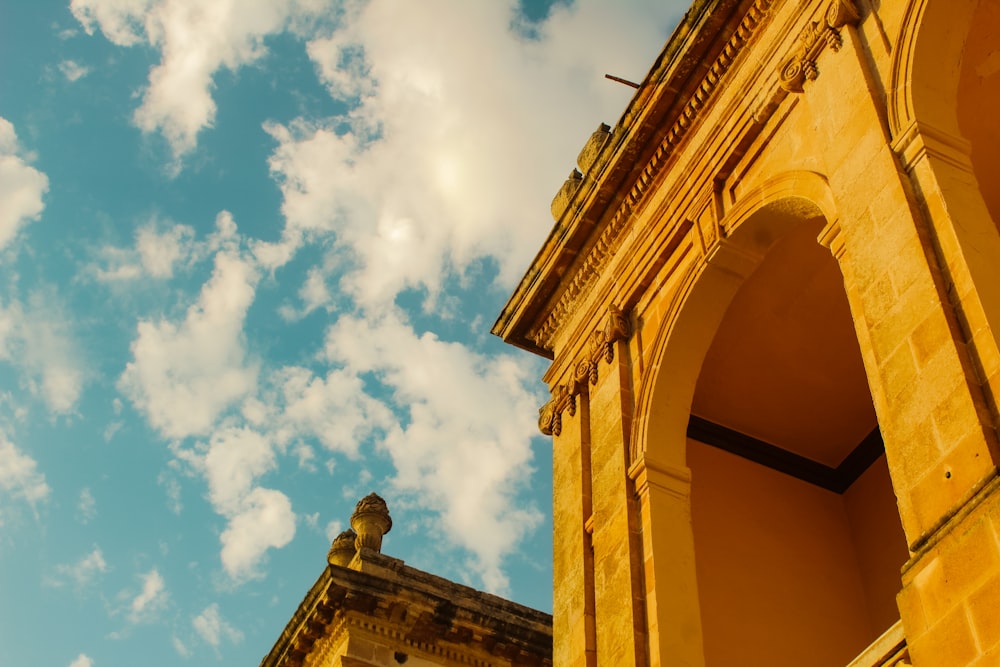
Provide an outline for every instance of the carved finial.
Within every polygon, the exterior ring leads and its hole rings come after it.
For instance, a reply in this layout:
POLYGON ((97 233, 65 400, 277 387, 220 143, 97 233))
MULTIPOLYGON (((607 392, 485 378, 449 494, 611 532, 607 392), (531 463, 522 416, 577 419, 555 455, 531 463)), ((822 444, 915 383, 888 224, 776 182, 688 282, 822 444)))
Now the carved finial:
POLYGON ((351 526, 357 534, 355 544, 358 551, 368 548, 380 553, 383 535, 391 530, 392 522, 385 500, 375 493, 371 493, 359 501, 350 519, 351 526))
POLYGON ((328 553, 328 562, 331 564, 346 567, 353 558, 357 550, 356 543, 357 535, 353 529, 349 529, 340 533, 333 541, 330 549, 328 553))

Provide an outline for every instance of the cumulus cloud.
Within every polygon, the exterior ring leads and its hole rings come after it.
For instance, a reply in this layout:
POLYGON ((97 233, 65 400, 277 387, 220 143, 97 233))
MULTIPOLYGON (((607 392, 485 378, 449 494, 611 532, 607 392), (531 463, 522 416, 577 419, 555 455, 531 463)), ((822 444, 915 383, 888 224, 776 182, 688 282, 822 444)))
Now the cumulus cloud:
POLYGON ((284 408, 277 421, 279 425, 275 435, 284 442, 293 437, 316 438, 328 450, 354 456, 358 454, 360 445, 373 435, 385 431, 393 422, 390 410, 381 402, 366 393, 362 379, 356 374, 340 369, 332 369, 323 377, 316 376, 309 370, 299 367, 285 367, 275 374, 275 380, 280 386, 281 397, 284 408))
POLYGON ((132 119, 143 132, 160 132, 169 143, 175 158, 180 158, 196 146, 198 132, 214 123, 216 104, 212 97, 214 78, 220 70, 234 71, 261 58, 267 53, 265 37, 309 25, 316 16, 332 7, 332 3, 325 0, 216 0, 207 3, 200 0, 71 0, 70 9, 89 35, 99 28, 108 40, 120 46, 147 44, 159 52, 161 60, 151 71, 141 102, 132 119))
POLYGON ((33 507, 47 499, 51 491, 46 481, 44 474, 38 470, 37 462, 31 457, 20 450, 6 438, 4 434, 0 432, 0 489, 12 498, 25 501, 33 507))
POLYGON ((218 649, 224 639, 233 644, 240 643, 243 639, 243 633, 224 620, 220 614, 218 604, 214 603, 207 607, 198 615, 192 619, 192 626, 200 637, 208 644, 214 648, 218 649))
POLYGON ((289 498, 278 490, 257 487, 245 498, 239 512, 233 516, 221 537, 222 546, 221 557, 224 568, 231 577, 240 580, 262 576, 258 568, 267 549, 285 547, 295 535, 295 517, 289 498))
POLYGON ((391 391, 393 404, 409 413, 389 430, 383 442, 397 470, 392 484, 422 507, 440 515, 446 537, 475 555, 471 565, 491 591, 505 591, 508 584, 501 562, 519 540, 542 520, 538 509, 517 507, 514 496, 530 468, 530 446, 538 397, 526 389, 528 378, 524 368, 507 356, 491 357, 476 354, 461 344, 444 342, 431 334, 418 335, 395 315, 375 321, 344 317, 330 329, 326 348, 329 359, 355 374, 375 372, 391 391))
POLYGON ((208 482, 209 498, 214 510, 229 521, 220 537, 221 547, 220 559, 227 574, 236 582, 263 576, 260 567, 268 549, 285 547, 295 535, 295 518, 288 496, 279 491, 258 486, 256 480, 276 467, 276 456, 271 442, 261 434, 245 427, 224 427, 214 433, 207 444, 194 451, 175 448, 175 453, 203 475, 208 482))
POLYGON ((43 197, 48 190, 48 180, 47 176, 29 165, 21 150, 13 124, 0 116, 0 201, 4 202, 0 210, 0 250, 8 245, 23 226, 33 220, 37 220, 44 208, 43 197))
POLYGON ((680 15, 677 6, 651 1, 622 5, 583 0, 568 5, 556 4, 538 39, 528 39, 510 29, 513 4, 435 1, 417 6, 376 0, 354 6, 337 32, 310 41, 308 51, 333 96, 355 103, 348 115, 320 122, 302 119, 286 125, 271 123, 265 127, 278 143, 270 166, 283 191, 284 244, 293 246, 312 234, 335 232, 339 248, 358 268, 341 282, 364 306, 389 302, 402 290, 414 287, 436 292, 449 271, 463 271, 475 258, 495 257, 503 283, 510 283, 549 228, 548 203, 573 165, 571 159, 600 120, 614 120, 632 91, 602 79, 607 70, 639 79, 671 22, 680 15), (456 57, 489 52, 490 57, 456 57))
POLYGON ((85 654, 81 653, 78 657, 73 660, 69 665, 69 667, 92 667, 94 663, 92 659, 85 654))
POLYGON ((208 433, 221 412, 253 390, 256 385, 257 369, 247 363, 243 329, 246 312, 253 300, 258 276, 253 266, 230 249, 216 253, 212 277, 202 288, 198 301, 189 308, 183 321, 178 324, 165 319, 139 322, 136 337, 130 348, 133 356, 119 380, 119 388, 146 416, 151 425, 167 438, 181 438, 208 433))

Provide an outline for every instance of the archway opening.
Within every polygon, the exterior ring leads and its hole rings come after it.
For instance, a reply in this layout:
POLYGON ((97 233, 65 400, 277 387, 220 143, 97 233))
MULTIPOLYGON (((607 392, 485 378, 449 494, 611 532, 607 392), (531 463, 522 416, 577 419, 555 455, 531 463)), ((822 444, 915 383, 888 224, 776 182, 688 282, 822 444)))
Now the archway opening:
POLYGON ((980 1, 973 15, 962 58, 957 95, 957 111, 959 128, 962 134, 970 143, 973 170, 982 195, 994 223, 1000 228, 1000 188, 997 183, 997 175, 1000 171, 1000 124, 995 120, 1000 109, 1000 5, 994 2, 980 1))
POLYGON ((898 619, 895 598, 907 552, 840 270, 830 253, 816 242, 820 222, 800 223, 774 244, 728 305, 701 366, 691 407, 686 458, 692 474, 691 511, 706 663, 710 666, 776 667, 804 665, 843 667, 898 619))

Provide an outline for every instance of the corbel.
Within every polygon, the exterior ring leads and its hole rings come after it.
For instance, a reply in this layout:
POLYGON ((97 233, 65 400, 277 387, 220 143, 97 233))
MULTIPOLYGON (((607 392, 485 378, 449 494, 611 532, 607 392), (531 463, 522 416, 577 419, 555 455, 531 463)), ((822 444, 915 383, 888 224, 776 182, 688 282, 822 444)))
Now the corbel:
POLYGON ((802 93, 806 81, 815 80, 820 74, 815 60, 826 47, 835 52, 839 51, 843 43, 841 29, 847 25, 857 25, 860 21, 861 15, 853 0, 830 0, 821 19, 810 21, 803 29, 798 37, 792 54, 782 64, 779 69, 779 83, 787 92, 802 93))
POLYGON ((576 415, 576 397, 585 391, 589 385, 596 385, 599 379, 599 365, 602 358, 607 364, 614 361, 614 343, 628 338, 630 332, 627 320, 619 308, 612 304, 609 308, 603 326, 593 331, 590 337, 590 351, 574 366, 574 375, 569 384, 559 384, 552 392, 552 397, 539 410, 538 427, 543 434, 559 436, 561 432, 563 412, 568 412, 571 417, 576 415))

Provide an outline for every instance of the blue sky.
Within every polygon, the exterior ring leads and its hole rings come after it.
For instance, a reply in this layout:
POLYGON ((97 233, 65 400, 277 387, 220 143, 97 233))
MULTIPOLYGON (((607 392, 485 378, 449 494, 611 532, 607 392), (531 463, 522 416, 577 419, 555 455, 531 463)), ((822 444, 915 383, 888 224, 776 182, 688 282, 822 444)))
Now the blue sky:
POLYGON ((550 444, 535 427, 545 363, 488 335, 494 318, 551 227, 548 205, 594 127, 617 119, 633 91, 603 79, 604 72, 639 81, 684 9, 683 2, 577 0, 573 3, 355 0, 0 0, 0 664, 75 667, 198 664, 258 664, 323 566, 330 539, 346 526, 355 501, 373 489, 386 497, 395 522, 383 550, 412 565, 547 611, 551 606, 550 444))

